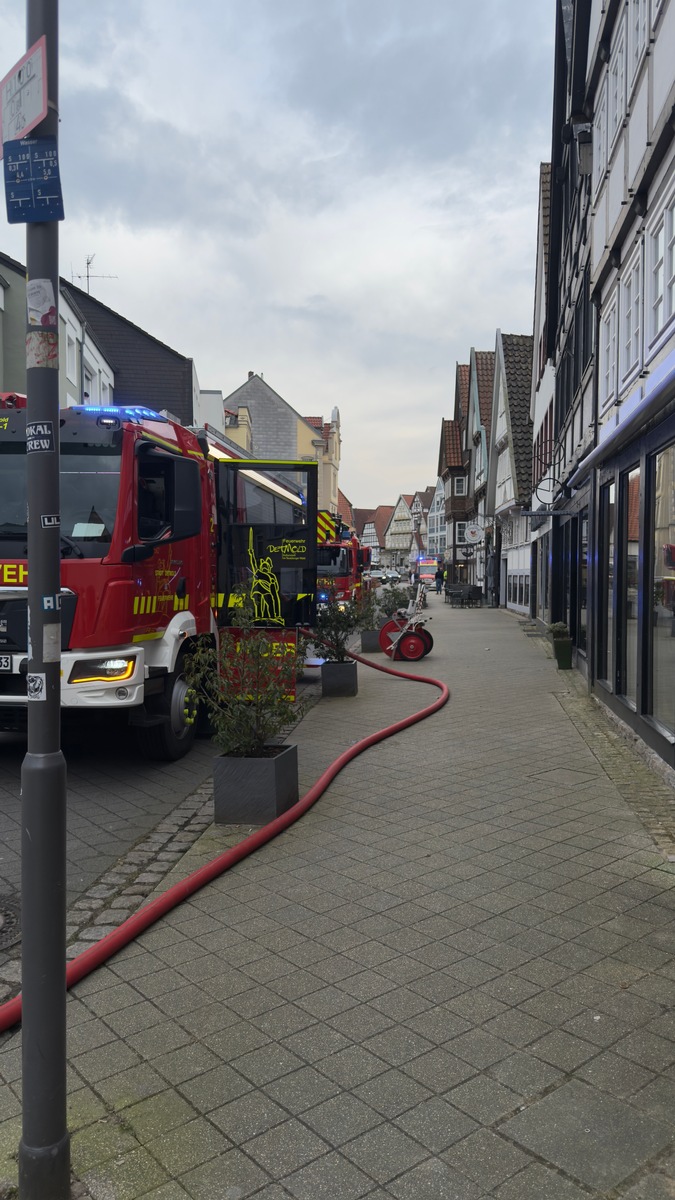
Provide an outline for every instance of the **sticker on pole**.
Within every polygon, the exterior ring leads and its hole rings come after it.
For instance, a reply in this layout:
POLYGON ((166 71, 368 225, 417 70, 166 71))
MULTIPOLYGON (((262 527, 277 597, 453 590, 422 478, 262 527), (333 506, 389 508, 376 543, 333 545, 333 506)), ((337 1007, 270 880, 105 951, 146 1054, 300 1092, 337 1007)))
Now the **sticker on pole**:
POLYGON ((3 144, 23 137, 46 118, 48 107, 46 45, 46 35, 43 35, 14 66, 0 82, 0 119, 3 144))
POLYGON ((53 452, 55 449, 55 444, 53 424, 51 421, 44 421, 27 424, 26 429, 26 448, 28 453, 33 452, 53 452))

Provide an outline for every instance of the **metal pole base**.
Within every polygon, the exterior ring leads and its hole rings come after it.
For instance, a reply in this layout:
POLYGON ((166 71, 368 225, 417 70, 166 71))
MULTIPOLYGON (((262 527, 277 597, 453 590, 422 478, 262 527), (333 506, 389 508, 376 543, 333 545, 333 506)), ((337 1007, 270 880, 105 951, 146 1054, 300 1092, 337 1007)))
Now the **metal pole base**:
POLYGON ((18 1155, 19 1177, 19 1194, 22 1200, 70 1200, 70 1136, 67 1132, 61 1141, 52 1146, 40 1148, 26 1146, 22 1138, 20 1142, 18 1155))

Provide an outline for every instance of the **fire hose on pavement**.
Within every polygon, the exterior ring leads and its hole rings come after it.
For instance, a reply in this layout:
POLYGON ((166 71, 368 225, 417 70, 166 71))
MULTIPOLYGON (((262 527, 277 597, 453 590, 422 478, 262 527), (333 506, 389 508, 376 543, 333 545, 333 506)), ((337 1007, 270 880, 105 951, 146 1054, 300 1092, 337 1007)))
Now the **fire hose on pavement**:
MULTIPOLYGON (((307 812, 322 795, 339 772, 352 760, 369 748, 435 713, 447 703, 450 695, 447 685, 435 678, 411 674, 377 664, 351 653, 354 660, 383 673, 436 687, 442 693, 430 705, 362 739, 338 756, 305 795, 283 814, 171 887, 126 920, 118 927, 69 962, 66 968, 66 989, 72 987, 104 963, 162 917, 207 884, 250 855, 288 828, 307 812)), ((0 1034, 21 1022, 22 999, 20 994, 0 1006, 0 1034)))

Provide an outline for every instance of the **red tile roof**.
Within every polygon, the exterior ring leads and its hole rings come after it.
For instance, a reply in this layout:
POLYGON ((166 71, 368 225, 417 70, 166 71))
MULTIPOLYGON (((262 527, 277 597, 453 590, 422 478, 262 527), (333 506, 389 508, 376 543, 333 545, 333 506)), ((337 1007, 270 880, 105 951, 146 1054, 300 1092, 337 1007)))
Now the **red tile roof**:
POLYGON ((469 379, 470 369, 469 364, 456 364, 455 409, 454 420, 460 421, 463 417, 465 420, 468 412, 469 384, 469 379))
POLYGON ((492 412, 494 373, 494 364, 495 356, 494 351, 475 351, 476 371, 476 376, 478 391, 480 417, 481 423, 485 429, 488 442, 490 436, 492 412))

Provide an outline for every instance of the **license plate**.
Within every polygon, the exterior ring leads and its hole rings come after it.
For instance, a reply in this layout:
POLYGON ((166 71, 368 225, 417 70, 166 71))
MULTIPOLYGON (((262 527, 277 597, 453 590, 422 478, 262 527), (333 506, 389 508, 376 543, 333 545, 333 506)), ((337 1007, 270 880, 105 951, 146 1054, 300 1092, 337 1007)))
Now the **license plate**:
POLYGON ((0 672, 4 672, 7 673, 12 671, 12 659, 11 655, 2 654, 0 657, 0 672))

